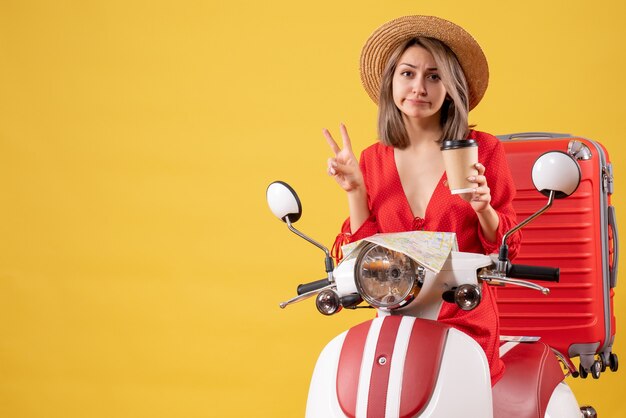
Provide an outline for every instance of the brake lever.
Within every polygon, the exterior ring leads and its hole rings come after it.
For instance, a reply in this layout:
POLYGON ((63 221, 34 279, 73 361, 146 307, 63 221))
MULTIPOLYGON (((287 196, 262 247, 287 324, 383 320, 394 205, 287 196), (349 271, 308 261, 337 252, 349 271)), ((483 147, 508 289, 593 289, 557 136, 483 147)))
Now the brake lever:
POLYGON ((495 274, 479 274, 477 278, 492 285, 504 285, 508 284, 528 288, 534 290, 540 291, 542 294, 547 295, 550 293, 550 289, 548 288, 529 281, 505 277, 495 274))
POLYGON ((290 305, 307 299, 311 297, 315 296, 324 290, 329 289, 336 289, 336 284, 330 284, 326 286, 312 291, 310 291, 299 295, 279 304, 280 308, 283 309, 290 305))

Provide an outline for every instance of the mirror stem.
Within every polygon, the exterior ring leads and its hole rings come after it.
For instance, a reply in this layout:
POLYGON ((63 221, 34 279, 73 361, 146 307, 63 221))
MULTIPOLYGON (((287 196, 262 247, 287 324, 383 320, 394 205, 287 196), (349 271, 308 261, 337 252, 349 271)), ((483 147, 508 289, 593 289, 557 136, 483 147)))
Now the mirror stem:
POLYGON ((502 243, 500 248, 498 264, 498 272, 504 275, 506 275, 508 264, 508 248, 507 241, 510 236, 529 223, 546 211, 552 206, 556 192, 557 191, 551 190, 549 195, 547 204, 542 208, 538 211, 517 225, 512 229, 505 233, 502 239, 502 243))
POLYGON ((325 260, 325 264, 329 282, 333 283, 334 281, 332 273, 334 269, 334 262, 332 258, 328 249, 324 246, 296 229, 292 224, 289 218, 288 214, 284 219, 289 229, 294 233, 322 250, 326 254, 325 260))

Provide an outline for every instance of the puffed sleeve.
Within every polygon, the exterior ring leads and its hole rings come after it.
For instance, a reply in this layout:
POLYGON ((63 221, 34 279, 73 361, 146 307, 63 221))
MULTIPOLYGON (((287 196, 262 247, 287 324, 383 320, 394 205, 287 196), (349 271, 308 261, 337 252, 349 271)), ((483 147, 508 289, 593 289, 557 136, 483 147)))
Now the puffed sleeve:
MULTIPOLYGON (((480 156, 483 161, 479 161, 485 166, 485 175, 487 179, 487 184, 490 189, 491 195, 491 205, 497 212, 499 219, 499 224, 496 233, 496 241, 494 242, 488 240, 482 233, 482 228, 478 224, 478 235, 481 243, 484 249, 486 254, 498 252, 504 234, 517 224, 517 217, 512 203, 516 193, 516 189, 508 164, 505 153, 504 148, 499 140, 491 135, 483 133, 478 133, 485 138, 479 141, 479 148, 483 143, 487 146, 488 152, 480 156)), ((519 250, 521 242, 521 231, 519 231, 508 238, 509 256, 512 260, 519 250)))
MULTIPOLYGON (((342 224, 341 231, 337 236, 333 245, 331 252, 332 257, 335 259, 336 263, 339 263, 343 257, 341 247, 346 244, 360 240, 378 233, 378 225, 375 217, 372 213, 359 228, 359 229, 352 234, 351 230, 350 220, 349 216, 342 224)), ((366 190, 369 190, 366 163, 366 159, 363 152, 361 154, 359 165, 365 181, 366 190)), ((369 195, 368 197, 368 205, 369 203, 369 195)))

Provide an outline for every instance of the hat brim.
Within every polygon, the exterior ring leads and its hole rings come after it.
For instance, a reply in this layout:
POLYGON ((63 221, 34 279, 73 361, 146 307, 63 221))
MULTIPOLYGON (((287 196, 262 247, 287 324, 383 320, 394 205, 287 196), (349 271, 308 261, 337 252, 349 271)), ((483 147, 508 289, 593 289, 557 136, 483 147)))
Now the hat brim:
POLYGON ((473 109, 481 100, 488 86, 489 72, 487 60, 480 46, 471 35, 458 25, 441 18, 430 16, 415 15, 401 17, 388 22, 375 30, 366 42, 362 50, 360 60, 360 72, 362 83, 367 93, 374 102, 378 104, 381 81, 384 69, 391 54, 397 47, 411 38, 420 37, 426 37, 436 39, 448 46, 456 56, 461 66, 468 84, 469 92, 469 110, 473 109))

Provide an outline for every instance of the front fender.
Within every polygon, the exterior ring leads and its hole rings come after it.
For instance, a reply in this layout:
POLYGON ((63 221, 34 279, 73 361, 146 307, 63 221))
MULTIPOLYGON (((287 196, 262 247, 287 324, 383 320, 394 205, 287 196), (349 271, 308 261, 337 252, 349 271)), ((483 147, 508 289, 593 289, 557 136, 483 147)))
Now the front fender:
POLYGON ((362 323, 333 339, 324 349, 317 362, 311 384, 307 406, 307 417, 377 416, 397 417, 432 416, 467 416, 467 410, 480 410, 476 416, 491 417, 491 395, 488 365, 483 351, 473 339, 457 330, 437 322, 406 316, 387 316, 362 323), (473 389, 471 393, 467 392, 468 387, 473 389))

